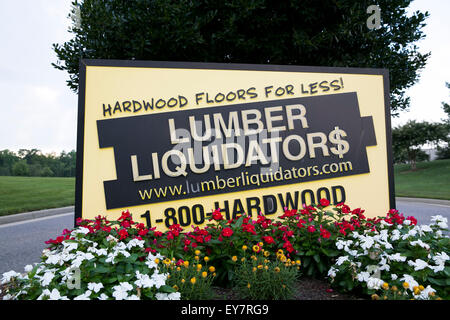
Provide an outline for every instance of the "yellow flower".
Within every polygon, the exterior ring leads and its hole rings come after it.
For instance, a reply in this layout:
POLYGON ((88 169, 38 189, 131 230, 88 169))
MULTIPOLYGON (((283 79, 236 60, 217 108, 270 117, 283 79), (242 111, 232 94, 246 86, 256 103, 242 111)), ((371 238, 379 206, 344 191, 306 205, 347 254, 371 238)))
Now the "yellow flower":
POLYGON ((280 272, 280 268, 279 267, 275 267, 274 270, 276 273, 280 272))
POLYGON ((397 285, 396 287, 395 285, 391 287, 391 290, 394 292, 398 291, 397 285))
POLYGON ((245 251, 249 248, 245 245, 243 245, 242 248, 243 251, 245 251))
POLYGON ((418 286, 414 286, 413 289, 413 291, 415 295, 419 295, 420 294, 420 290, 418 286))
POLYGON ((277 255, 283 255, 284 253, 282 249, 280 249, 277 251, 277 255))
POLYGON ((190 279, 190 282, 193 284, 197 283, 196 282, 196 278, 194 277, 190 279))
POLYGON ((423 285, 419 285, 419 290, 422 291, 425 289, 423 285))
POLYGON ((286 287, 287 286, 283 284, 282 286, 284 290, 286 287))
POLYGON ((173 287, 177 292, 179 289, 180 288, 176 285, 174 285, 173 287))
POLYGON ((179 271, 182 269, 179 267, 177 267, 176 270, 179 271))
POLYGON ((267 257, 271 254, 270 253, 269 251, 264 251, 264 256, 267 257))
POLYGON ((259 252, 260 251, 260 247, 258 245, 254 245, 252 248, 255 253, 259 252))
POLYGON ((189 261, 184 261, 183 264, 186 268, 189 266, 189 261))
POLYGON ((402 284, 405 289, 409 288, 409 284, 406 282, 405 282, 402 284))
POLYGON ((261 247, 263 247, 263 242, 259 242, 258 245, 261 247))
POLYGON ((376 294, 374 294, 371 296, 372 300, 379 300, 379 296, 376 294))
POLYGON ((207 273, 205 270, 203 273, 202 271, 202 277, 205 278, 206 278, 208 274, 207 273))
POLYGON ((161 260, 157 258, 153 261, 157 264, 159 264, 160 261, 161 260))
POLYGON ((199 256, 195 256, 194 258, 197 262, 199 260, 199 256))
POLYGON ((233 262, 236 262, 237 260, 237 256, 233 256, 232 259, 233 262))
POLYGON ((252 271, 255 272, 256 272, 257 268, 255 267, 253 267, 252 271))
POLYGON ((181 283, 185 283, 185 279, 181 279, 181 283))
POLYGON ((207 262, 211 259, 207 256, 205 256, 204 259, 205 262, 207 262))
POLYGON ((296 260, 295 262, 297 265, 301 265, 301 261, 300 260, 296 260))
POLYGON ((215 272, 215 267, 214 266, 210 266, 209 269, 209 270, 211 273, 215 272))
POLYGON ((256 261, 257 260, 256 256, 253 255, 250 257, 251 259, 256 261))
POLYGON ((265 268, 263 269, 268 270, 269 267, 267 265, 263 267, 265 268))
POLYGON ((251 284, 249 282, 247 285, 247 288, 250 288, 251 286, 251 284))
POLYGON ((213 274, 213 277, 217 276, 216 275, 215 271, 213 274))
POLYGON ((245 257, 242 257, 241 260, 241 262, 244 262, 245 261, 245 257))
POLYGON ((259 268, 257 269, 262 269, 263 268, 263 264, 262 266, 261 264, 257 266, 259 268))
POLYGON ((171 260, 168 258, 167 258, 163 260, 163 263, 167 265, 171 263, 171 260))
POLYGON ((195 252, 195 255, 200 255, 201 251, 200 253, 200 250, 195 250, 194 254, 195 252))
POLYGON ((202 269, 202 265, 201 264, 197 264, 197 270, 201 270, 202 269))
POLYGON ((388 290, 389 288, 389 284, 386 282, 384 282, 382 286, 382 287, 384 290, 388 290))

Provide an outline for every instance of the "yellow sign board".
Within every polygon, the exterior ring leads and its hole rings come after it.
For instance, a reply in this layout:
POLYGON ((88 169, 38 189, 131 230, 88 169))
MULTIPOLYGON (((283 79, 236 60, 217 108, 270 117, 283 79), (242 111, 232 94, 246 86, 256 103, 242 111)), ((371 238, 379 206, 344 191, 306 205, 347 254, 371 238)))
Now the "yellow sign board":
POLYGON ((351 207, 365 209, 366 216, 380 216, 395 207, 392 164, 388 72, 383 69, 342 68, 140 61, 82 60, 80 71, 76 195, 76 218, 91 219, 101 214, 116 220, 124 210, 130 210, 134 220, 165 231, 172 223, 185 227, 200 226, 207 222, 213 210, 220 208, 227 219, 246 213, 255 217, 261 213, 273 218, 283 213, 284 208, 300 208, 325 198, 332 204, 344 202, 351 207))

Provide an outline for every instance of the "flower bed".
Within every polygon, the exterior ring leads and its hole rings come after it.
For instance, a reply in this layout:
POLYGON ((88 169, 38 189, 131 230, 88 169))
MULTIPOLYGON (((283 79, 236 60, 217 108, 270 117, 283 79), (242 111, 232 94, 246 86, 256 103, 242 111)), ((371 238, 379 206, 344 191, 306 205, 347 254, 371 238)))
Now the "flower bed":
POLYGON ((339 291, 356 293, 377 299, 449 299, 450 271, 448 254, 450 246, 449 239, 444 233, 448 228, 446 219, 439 216, 434 217, 430 226, 418 226, 415 217, 406 217, 392 209, 386 217, 366 218, 362 209, 351 209, 343 203, 332 207, 325 198, 317 205, 305 206, 300 210, 286 210, 276 221, 263 215, 255 217, 241 216, 226 221, 219 210, 214 211, 208 225, 185 230, 174 224, 164 233, 132 221, 132 216, 127 210, 115 222, 99 216, 92 220, 77 220, 78 227, 72 230, 64 230, 62 235, 48 241, 49 247, 43 253, 40 264, 25 267, 25 275, 12 271, 3 274, 2 283, 9 285, 4 299, 207 299, 211 297, 211 286, 234 287, 241 298, 288 299, 292 297, 294 284, 299 277, 328 277, 332 285, 339 291))

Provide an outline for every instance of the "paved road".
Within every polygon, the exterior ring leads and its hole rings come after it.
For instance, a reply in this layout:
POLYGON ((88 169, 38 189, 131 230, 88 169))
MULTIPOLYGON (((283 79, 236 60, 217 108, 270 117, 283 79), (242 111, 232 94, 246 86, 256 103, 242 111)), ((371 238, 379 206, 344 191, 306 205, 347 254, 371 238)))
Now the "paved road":
MULTIPOLYGON (((22 272, 25 265, 40 261, 41 252, 47 246, 44 242, 61 234, 64 228, 71 229, 73 226, 73 212, 65 214, 15 223, 0 225, 0 275, 4 272, 11 270, 22 272)), ((397 209, 406 216, 413 216, 417 218, 419 224, 429 224, 431 216, 440 214, 445 217, 450 221, 450 205, 444 204, 435 204, 397 200, 397 209)))

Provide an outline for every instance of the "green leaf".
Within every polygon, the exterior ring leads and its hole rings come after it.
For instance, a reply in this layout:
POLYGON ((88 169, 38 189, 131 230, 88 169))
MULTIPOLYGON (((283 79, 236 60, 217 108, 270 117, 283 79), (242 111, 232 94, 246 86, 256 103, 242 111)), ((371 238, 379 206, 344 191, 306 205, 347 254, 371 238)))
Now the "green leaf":
POLYGON ((174 288, 167 285, 164 285, 162 286, 158 289, 165 293, 172 293, 177 291, 174 288))
POLYGON ((313 258, 316 262, 317 263, 321 262, 320 261, 320 256, 317 254, 316 253, 313 257, 313 258))

